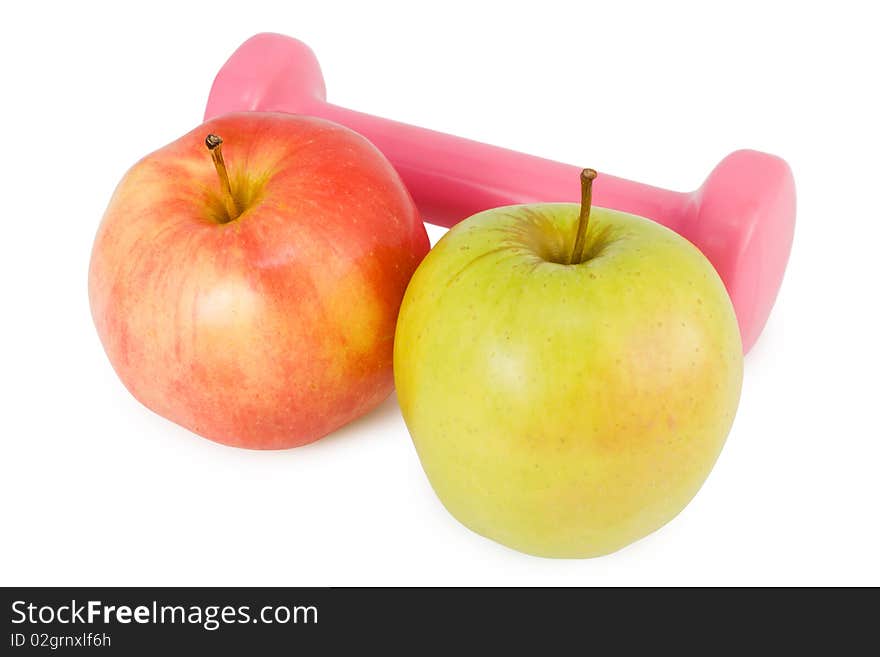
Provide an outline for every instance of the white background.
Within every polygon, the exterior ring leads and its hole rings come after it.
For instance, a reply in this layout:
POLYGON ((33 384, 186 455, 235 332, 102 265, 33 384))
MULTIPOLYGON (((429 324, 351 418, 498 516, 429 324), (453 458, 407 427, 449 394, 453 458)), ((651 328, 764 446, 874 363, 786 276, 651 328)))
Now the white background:
POLYGON ((548 2, 456 3, 213 2, 205 3, 4 3, 0 13, 0 285, 0 387, 0 584, 130 585, 551 584, 555 585, 880 584, 878 511, 880 462, 877 256, 880 237, 880 119, 877 22, 867 3, 705 3, 548 2), (264 453, 226 448, 197 437, 141 407, 116 379, 93 329, 87 301, 87 267, 93 235, 116 182, 134 161, 198 125, 214 74, 239 43, 260 30, 286 33, 308 42, 322 63, 331 102, 670 188, 692 190, 726 153, 745 146, 785 156, 794 169, 799 195, 798 223, 790 267, 769 324, 747 360, 741 406, 723 454, 701 492, 681 515, 662 530, 611 556, 585 561, 545 560, 516 553, 463 529, 441 506, 427 483, 393 397, 367 417, 308 448, 264 453))

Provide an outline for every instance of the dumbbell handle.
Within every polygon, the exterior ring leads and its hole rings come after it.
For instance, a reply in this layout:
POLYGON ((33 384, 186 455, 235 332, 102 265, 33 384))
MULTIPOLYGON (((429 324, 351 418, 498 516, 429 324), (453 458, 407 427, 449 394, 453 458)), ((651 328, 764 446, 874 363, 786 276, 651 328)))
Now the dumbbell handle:
MULTIPOLYGON (((369 115, 317 100, 306 112, 347 126, 368 138, 392 161, 417 203, 426 221, 448 227, 477 212, 499 206, 553 201, 578 202, 580 197, 580 167, 561 163, 369 115)), ((678 232, 695 208, 690 194, 666 190, 602 173, 594 183, 594 204, 652 218, 678 232)))

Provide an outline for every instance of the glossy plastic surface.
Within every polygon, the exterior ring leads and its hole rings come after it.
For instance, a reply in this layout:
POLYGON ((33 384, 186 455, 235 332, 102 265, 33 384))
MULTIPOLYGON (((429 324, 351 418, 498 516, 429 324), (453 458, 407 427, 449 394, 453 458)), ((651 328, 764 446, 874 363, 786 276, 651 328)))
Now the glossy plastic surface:
MULTIPOLYGON (((493 207, 524 203, 579 201, 579 174, 580 168, 364 114, 327 103, 324 81, 316 57, 306 45, 296 39, 276 34, 258 34, 241 45, 219 72, 212 87, 205 115, 206 120, 233 111, 275 111, 309 114, 335 121, 364 135, 382 151, 400 173, 426 221, 449 227, 474 213, 493 207)), ((680 233, 702 250, 721 276, 734 303, 745 352, 753 345, 764 325, 775 300, 789 256, 795 223, 795 186, 789 166, 777 156, 744 149, 731 154, 716 167, 698 190, 688 193, 670 191, 601 173, 594 185, 593 204, 648 217, 680 233)))

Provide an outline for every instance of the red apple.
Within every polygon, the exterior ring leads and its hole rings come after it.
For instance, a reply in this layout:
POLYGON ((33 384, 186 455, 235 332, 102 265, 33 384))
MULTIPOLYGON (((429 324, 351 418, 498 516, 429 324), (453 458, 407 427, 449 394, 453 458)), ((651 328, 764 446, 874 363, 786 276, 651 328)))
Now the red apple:
POLYGON ((97 233, 90 264, 89 293, 92 315, 108 357, 123 383, 138 400, 159 414, 207 438, 230 445, 265 449, 294 447, 314 441, 375 407, 393 390, 392 351, 397 314, 408 280, 430 247, 426 233, 409 194, 392 166, 367 140, 347 128, 316 118, 279 114, 241 113, 216 118, 138 162, 118 185, 97 233))

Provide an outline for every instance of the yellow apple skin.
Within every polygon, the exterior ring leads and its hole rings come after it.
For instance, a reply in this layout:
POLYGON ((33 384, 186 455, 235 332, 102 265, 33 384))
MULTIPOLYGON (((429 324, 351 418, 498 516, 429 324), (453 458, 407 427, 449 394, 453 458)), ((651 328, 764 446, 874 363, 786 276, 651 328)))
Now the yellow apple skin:
POLYGON ((720 278, 706 258, 684 238, 647 219, 594 207, 587 236, 586 262, 562 265, 571 249, 579 210, 576 204, 550 204, 499 208, 475 215, 449 231, 416 270, 403 299, 394 345, 394 372, 400 406, 425 472, 441 501, 457 519, 477 533, 517 550, 546 557, 585 558, 614 552, 663 526, 687 505, 708 475, 730 430, 738 403, 742 377, 742 347, 734 310, 720 278))

